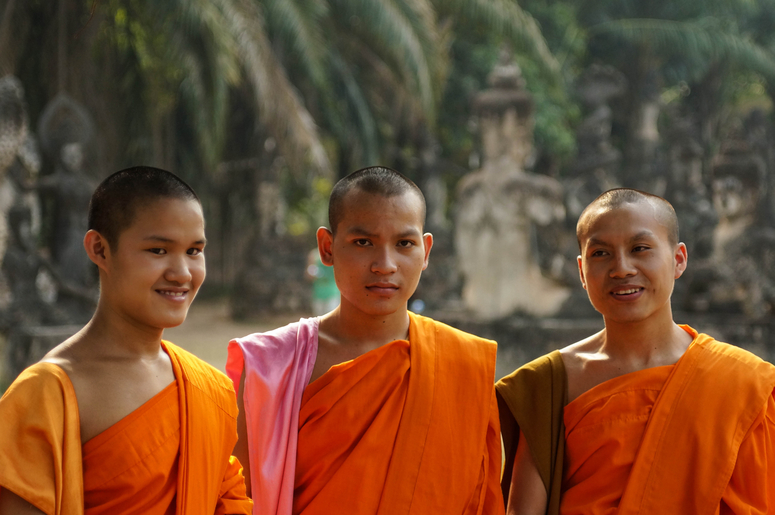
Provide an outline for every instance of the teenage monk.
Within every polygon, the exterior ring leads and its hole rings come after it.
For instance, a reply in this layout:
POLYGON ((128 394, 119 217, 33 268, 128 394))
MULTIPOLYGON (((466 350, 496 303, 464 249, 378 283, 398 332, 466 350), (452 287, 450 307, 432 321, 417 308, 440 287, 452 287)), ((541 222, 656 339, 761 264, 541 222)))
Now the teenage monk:
POLYGON ((342 514, 355 515, 503 514, 503 503, 500 491, 501 449, 494 383, 496 344, 407 311, 407 305, 427 264, 433 241, 430 233, 424 233, 425 204, 423 195, 414 183, 399 173, 385 167, 372 167, 357 171, 337 183, 330 196, 329 228, 319 228, 317 238, 322 263, 333 268, 341 299, 340 306, 319 318, 305 319, 267 333, 252 335, 230 342, 227 371, 238 386, 240 440, 234 454, 246 465, 246 475, 258 514, 342 514))
POLYGON ((602 194, 585 209, 576 225, 580 251, 578 262, 581 281, 594 307, 604 316, 605 328, 593 336, 527 364, 497 383, 506 456, 503 483, 509 514, 680 514, 775 513, 775 367, 751 354, 673 321, 670 300, 675 280, 687 269, 687 249, 678 239, 678 223, 672 206, 660 197, 629 189, 615 189, 602 194))
POLYGON ((169 172, 147 167, 137 167, 115 173, 103 181, 93 194, 88 214, 89 229, 84 238, 85 250, 100 272, 100 297, 94 317, 81 331, 49 352, 41 361, 25 370, 10 387, 0 402, 0 514, 94 515, 251 514, 252 504, 247 496, 239 462, 230 454, 236 441, 237 406, 233 387, 229 378, 179 347, 162 340, 163 329, 181 324, 205 276, 203 209, 193 189, 169 172))

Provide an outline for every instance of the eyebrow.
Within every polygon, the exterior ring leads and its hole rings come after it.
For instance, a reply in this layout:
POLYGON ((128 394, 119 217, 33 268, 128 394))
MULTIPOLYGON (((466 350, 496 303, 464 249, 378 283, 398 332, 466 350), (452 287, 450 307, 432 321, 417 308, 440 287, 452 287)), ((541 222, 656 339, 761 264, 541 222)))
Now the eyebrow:
POLYGON ((630 242, 644 238, 652 238, 655 236, 653 232, 649 230, 644 230, 634 235, 630 240, 630 242))
MULTIPOLYGON (((369 237, 371 238, 378 237, 379 235, 371 233, 364 229, 359 227, 355 227, 346 232, 348 235, 369 237)), ((415 230, 409 229, 397 235, 397 238, 401 239, 402 238, 416 237, 421 234, 415 230)))
MULTIPOLYGON (((643 230, 631 237, 628 242, 631 243, 640 239, 647 238, 652 238, 655 236, 653 232, 649 230, 643 230)), ((587 246, 591 246, 595 245, 600 246, 607 246, 608 244, 607 242, 594 238, 590 238, 587 242, 587 246)))
MULTIPOLYGON (((153 235, 143 238, 143 241, 155 241, 163 243, 175 243, 175 240, 166 237, 153 235)), ((206 238, 203 238, 192 243, 204 245, 208 242, 206 238)))

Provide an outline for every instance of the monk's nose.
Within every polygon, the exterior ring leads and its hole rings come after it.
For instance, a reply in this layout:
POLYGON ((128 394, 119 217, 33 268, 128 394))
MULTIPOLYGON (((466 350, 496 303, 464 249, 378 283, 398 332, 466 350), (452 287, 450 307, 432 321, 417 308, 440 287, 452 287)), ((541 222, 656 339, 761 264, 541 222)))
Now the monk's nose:
POLYGON ((389 249, 380 249, 372 264, 371 268, 372 272, 382 274, 389 274, 394 273, 397 269, 397 263, 394 256, 392 254, 389 249))
POLYGON ((622 253, 614 256, 610 272, 609 273, 610 277, 615 278, 628 277, 636 274, 638 270, 634 267, 633 263, 628 254, 622 253))
POLYGON ((185 284, 192 280, 192 273, 186 261, 185 257, 180 257, 171 259, 165 273, 165 280, 179 284, 185 284))

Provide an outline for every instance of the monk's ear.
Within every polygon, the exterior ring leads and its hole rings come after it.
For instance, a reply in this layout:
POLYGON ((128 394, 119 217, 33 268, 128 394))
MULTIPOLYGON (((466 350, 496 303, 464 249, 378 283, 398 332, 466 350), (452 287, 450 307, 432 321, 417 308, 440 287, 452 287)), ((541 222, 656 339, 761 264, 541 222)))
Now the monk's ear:
POLYGON ((580 280, 582 285, 585 290, 587 289, 584 274, 582 263, 582 258, 579 254, 579 256, 577 256, 577 263, 579 272, 580 280))
POLYGON ((333 266, 333 256, 332 252, 333 244, 333 234, 327 227, 320 227, 316 234, 319 252, 322 263, 327 266, 333 266))
POLYGON ((676 246, 674 260, 675 258, 675 270, 674 279, 678 279, 683 274, 687 267, 688 263, 688 256, 687 249, 685 244, 681 242, 676 246))
POLYGON ((427 269, 429 262, 429 257, 431 249, 433 245, 433 237, 431 233, 426 233, 422 236, 424 248, 424 259, 422 271, 423 270, 427 269))
POLYGON ((98 232, 92 229, 89 229, 84 237, 83 243, 85 250, 90 260, 97 265, 101 269, 105 271, 110 254, 110 248, 105 238, 98 232))

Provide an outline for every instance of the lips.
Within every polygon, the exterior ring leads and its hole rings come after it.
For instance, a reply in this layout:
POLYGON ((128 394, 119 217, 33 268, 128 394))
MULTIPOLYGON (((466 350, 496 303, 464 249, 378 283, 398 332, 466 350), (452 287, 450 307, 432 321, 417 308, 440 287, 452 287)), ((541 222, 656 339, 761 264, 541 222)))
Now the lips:
POLYGON ((188 290, 182 289, 156 289, 155 291, 161 295, 172 300, 181 300, 185 299, 188 290))
POLYGON ((367 285, 366 288, 370 291, 377 294, 386 295, 390 295, 394 293, 398 290, 398 286, 394 284, 390 283, 374 283, 376 284, 367 285))
POLYGON ((613 289, 610 294, 616 298, 625 299, 629 298, 633 298, 637 296, 644 291, 644 288, 639 286, 624 286, 613 289))

